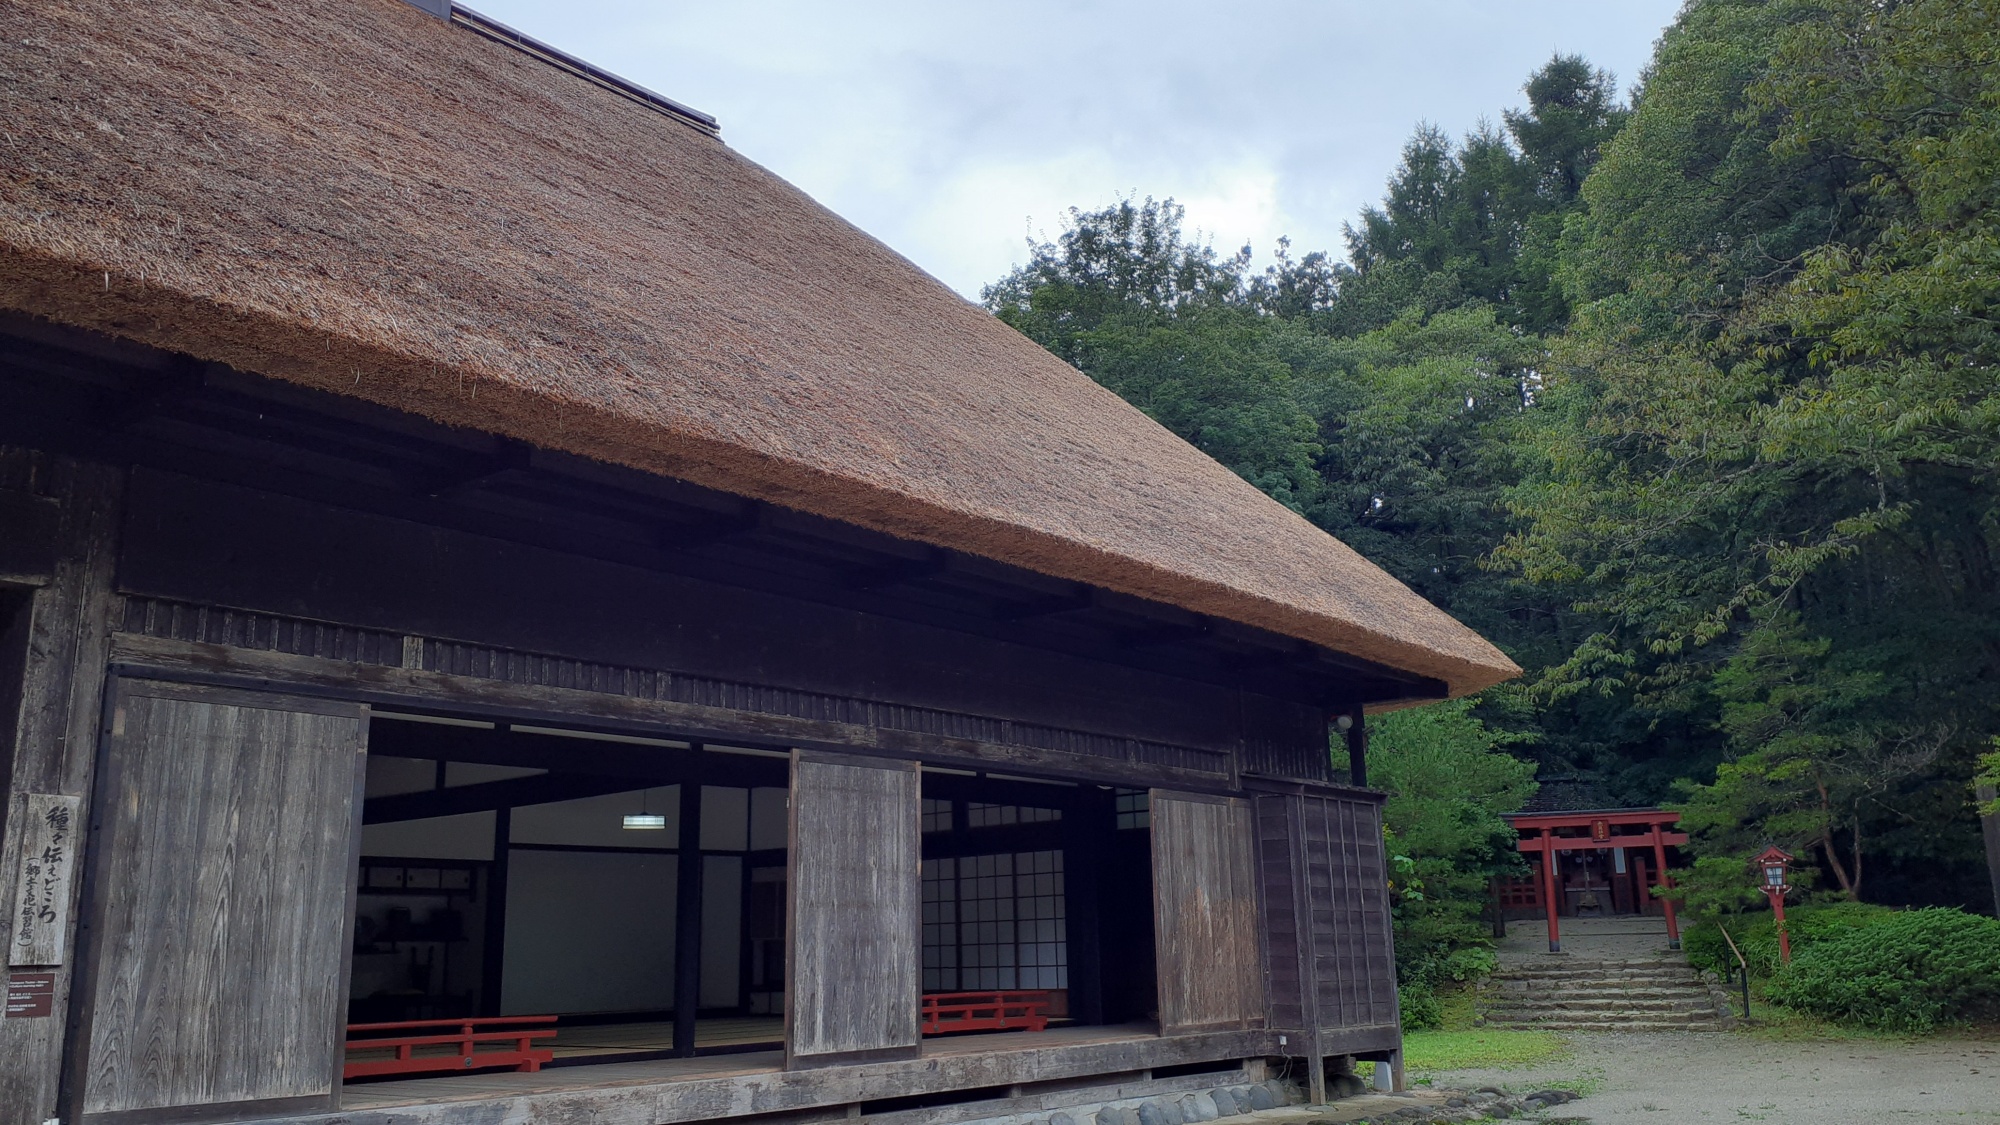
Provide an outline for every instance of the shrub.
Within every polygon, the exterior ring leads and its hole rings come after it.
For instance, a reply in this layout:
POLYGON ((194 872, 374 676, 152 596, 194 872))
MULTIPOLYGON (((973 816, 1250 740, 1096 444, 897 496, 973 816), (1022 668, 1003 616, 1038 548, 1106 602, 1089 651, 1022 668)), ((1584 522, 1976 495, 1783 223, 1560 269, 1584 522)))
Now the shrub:
MULTIPOLYGON (((1897 915, 1888 907, 1842 900, 1796 907, 1787 911, 1787 927, 1795 954, 1820 942, 1879 924, 1897 915)), ((1768 909, 1752 915, 1725 916, 1721 920, 1742 951, 1754 976, 1768 978, 1777 973, 1782 962, 1775 921, 1768 909)), ((1685 928, 1682 945, 1692 966, 1725 974, 1736 966, 1717 924, 1703 922, 1685 928)))
POLYGON ((1798 1011, 1864 1027, 1911 1033, 1928 1033, 1937 1027, 2000 1012, 2000 921, 1946 907, 1896 913, 1871 925, 1811 940, 1803 949, 1795 944, 1793 962, 1773 979, 1766 993, 1774 1000, 1798 1011))
POLYGON ((1406 1031, 1440 1028, 1443 1022, 1443 1004, 1433 989, 1426 984, 1403 984, 1398 988, 1402 1027, 1406 1031))

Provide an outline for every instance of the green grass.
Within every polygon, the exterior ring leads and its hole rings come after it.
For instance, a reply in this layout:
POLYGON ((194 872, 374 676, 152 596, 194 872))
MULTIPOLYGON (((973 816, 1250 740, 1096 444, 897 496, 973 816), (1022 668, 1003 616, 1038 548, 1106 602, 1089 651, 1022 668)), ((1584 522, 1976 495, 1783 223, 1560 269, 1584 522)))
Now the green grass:
POLYGON ((1404 1036, 1404 1061, 1407 1069, 1422 1071, 1445 1071, 1533 1065, 1567 1058, 1571 1053, 1568 1044, 1556 1033, 1540 1031, 1484 1028, 1460 1030, 1412 1031, 1404 1036))

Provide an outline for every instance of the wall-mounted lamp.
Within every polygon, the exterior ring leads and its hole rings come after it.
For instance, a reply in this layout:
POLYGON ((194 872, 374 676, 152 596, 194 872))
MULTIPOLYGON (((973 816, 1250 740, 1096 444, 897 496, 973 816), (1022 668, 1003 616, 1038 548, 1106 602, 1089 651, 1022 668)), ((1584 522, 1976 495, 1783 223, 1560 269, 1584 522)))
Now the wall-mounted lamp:
POLYGON ((1352 716, 1348 714, 1342 714, 1335 719, 1334 725, 1337 730, 1344 734, 1353 728, 1354 721, 1352 716))

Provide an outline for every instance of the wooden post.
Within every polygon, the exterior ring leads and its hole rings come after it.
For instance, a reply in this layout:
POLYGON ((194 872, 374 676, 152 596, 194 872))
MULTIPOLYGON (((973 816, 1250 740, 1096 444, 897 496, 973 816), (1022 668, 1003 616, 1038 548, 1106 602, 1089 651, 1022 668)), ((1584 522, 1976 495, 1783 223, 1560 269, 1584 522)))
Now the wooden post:
MULTIPOLYGON (((2000 812, 1981 816, 1982 829, 1987 863, 1994 901, 1993 905, 1996 914, 2000 914, 2000 812)), ((1993 784, 1979 784, 1975 790, 1976 801, 1981 808, 1987 807, 2000 797, 2000 793, 1993 784)))
POLYGON ((1553 828, 1543 828, 1541 840, 1544 861, 1542 875, 1544 887, 1543 893, 1548 933, 1549 951, 1553 953, 1561 951, 1557 904, 1560 885, 1556 869, 1558 853, 1555 847, 1555 837, 1553 828))
POLYGON ((673 1053, 680 1058, 695 1056, 700 985, 702 918, 702 858, 700 850, 701 784, 690 779, 679 784, 679 805, 675 941, 675 975, 673 1053))
POLYGON ((1367 769, 1366 760, 1367 740, 1364 709, 1357 706, 1347 713, 1352 722, 1345 735, 1349 756, 1351 783, 1357 787, 1365 787, 1367 783, 1367 769))
POLYGON ((1104 857, 1110 854, 1116 827, 1115 797, 1113 791, 1084 787, 1063 814, 1062 828, 1067 950, 1067 974, 1070 1015, 1080 1025, 1096 1025, 1104 1023, 1102 947, 1100 922, 1101 870, 1104 857))
MULTIPOLYGON (((33 502, 56 507, 48 574, 21 576, 47 580, 31 596, 18 710, 0 717, 11 730, 12 762, 0 764, 0 775, 10 778, 4 824, 0 824, 0 871, 10 885, 20 870, 21 816, 30 793, 82 798, 82 816, 88 821, 110 631, 116 602, 112 584, 124 473, 114 468, 16 450, 0 450, 0 459, 25 458, 41 462, 37 471, 47 486, 37 489, 33 502)), ((58 1094, 75 957, 58 964, 16 969, 53 974, 48 1016, 0 1018, 0 1125, 37 1125, 58 1115, 58 1094)), ((76 907, 83 880, 75 879, 63 908, 67 927, 63 948, 74 951, 76 907)), ((0 916, 0 943, 12 942, 13 920, 0 916)), ((75 860, 87 861, 79 845, 75 860)), ((12 895, 4 896, 11 916, 12 895)))
MULTIPOLYGON (((1671 888, 1672 884, 1667 865, 1661 827, 1657 822, 1650 827, 1655 861, 1658 869, 1660 885, 1663 889, 1671 888)), ((1669 947, 1675 949, 1681 948, 1675 908, 1671 899, 1662 897, 1662 902, 1669 939, 1669 947)))
POLYGON ((482 948, 480 1012, 484 1017, 500 1016, 504 975, 506 919, 511 831, 511 808, 502 808, 495 811, 491 864, 488 869, 487 897, 482 948))

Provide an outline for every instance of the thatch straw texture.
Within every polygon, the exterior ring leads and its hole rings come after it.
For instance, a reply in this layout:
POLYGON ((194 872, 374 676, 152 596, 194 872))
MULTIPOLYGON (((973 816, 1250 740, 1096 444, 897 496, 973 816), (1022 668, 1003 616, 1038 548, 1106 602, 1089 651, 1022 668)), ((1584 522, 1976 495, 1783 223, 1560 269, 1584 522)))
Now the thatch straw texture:
POLYGON ((804 195, 710 137, 571 75, 395 0, 325 2, 17 0, 0 8, 0 305, 550 447, 680 478, 1268 629, 1477 690, 1519 671, 1503 654, 1388 576, 804 195))

